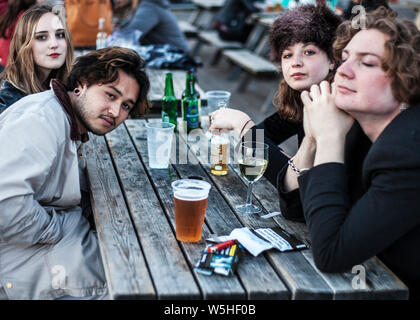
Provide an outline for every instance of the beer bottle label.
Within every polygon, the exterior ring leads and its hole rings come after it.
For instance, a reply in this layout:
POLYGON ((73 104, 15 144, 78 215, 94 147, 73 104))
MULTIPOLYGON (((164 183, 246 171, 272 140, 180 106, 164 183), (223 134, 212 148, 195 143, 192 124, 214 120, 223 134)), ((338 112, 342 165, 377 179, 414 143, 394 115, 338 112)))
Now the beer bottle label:
POLYGON ((186 114, 187 128, 192 129, 198 128, 199 113, 198 112, 198 104, 194 103, 195 104, 188 104, 186 112, 186 114))

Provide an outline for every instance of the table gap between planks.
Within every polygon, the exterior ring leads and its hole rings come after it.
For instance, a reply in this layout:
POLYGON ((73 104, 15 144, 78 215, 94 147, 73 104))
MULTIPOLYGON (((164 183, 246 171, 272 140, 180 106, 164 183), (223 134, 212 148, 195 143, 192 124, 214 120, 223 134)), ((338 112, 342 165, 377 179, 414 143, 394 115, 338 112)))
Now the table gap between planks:
MULTIPOLYGON (((304 224, 289 221, 280 216, 265 220, 256 215, 243 215, 235 213, 235 206, 245 202, 247 186, 238 174, 238 168, 231 164, 229 174, 222 177, 213 176, 209 172, 207 139, 203 131, 196 135, 193 143, 187 142, 184 131, 174 136, 171 159, 173 163, 166 169, 150 169, 148 165, 145 119, 130 119, 105 137, 90 135, 90 141, 84 146, 87 163, 87 173, 90 184, 92 206, 108 285, 112 299, 405 299, 409 296, 406 286, 375 257, 362 264, 366 281, 366 288, 358 286, 359 275, 353 273, 327 274, 321 272, 315 267, 310 250, 287 252, 272 250, 255 257, 245 253, 234 276, 226 277, 219 275, 208 276, 197 273, 194 268, 205 246, 205 240, 210 234, 227 235, 235 228, 244 226, 255 227, 270 227, 279 226, 309 243, 308 230, 304 224), (172 190, 170 182, 189 176, 201 176, 212 185, 208 201, 202 239, 199 243, 184 243, 176 241, 172 190)), ((254 202, 263 206, 264 210, 260 215, 279 210, 278 191, 263 177, 254 186, 254 202)), ((207 119, 202 117, 203 128, 207 126, 207 119)), ((155 118, 148 121, 160 121, 155 118)))

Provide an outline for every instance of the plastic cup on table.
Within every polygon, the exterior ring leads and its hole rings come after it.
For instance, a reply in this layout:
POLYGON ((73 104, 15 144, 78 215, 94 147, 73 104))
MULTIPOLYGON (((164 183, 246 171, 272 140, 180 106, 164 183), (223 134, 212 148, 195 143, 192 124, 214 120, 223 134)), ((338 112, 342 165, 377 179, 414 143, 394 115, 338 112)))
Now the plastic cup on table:
POLYGON ((162 169, 168 168, 174 130, 175 125, 171 123, 161 122, 150 122, 146 124, 147 134, 148 153, 149 161, 149 168, 162 169))

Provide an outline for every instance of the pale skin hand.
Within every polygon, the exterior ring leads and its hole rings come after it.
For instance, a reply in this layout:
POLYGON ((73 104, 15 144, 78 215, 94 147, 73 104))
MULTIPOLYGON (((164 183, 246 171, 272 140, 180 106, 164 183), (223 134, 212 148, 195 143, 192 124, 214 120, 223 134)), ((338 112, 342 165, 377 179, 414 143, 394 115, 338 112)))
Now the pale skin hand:
MULTIPOLYGON (((303 169, 305 168, 309 169, 313 167, 314 160, 316 148, 316 142, 308 126, 308 121, 303 123, 305 135, 299 148, 293 160, 294 165, 299 169, 303 169)), ((283 182, 285 191, 288 192, 295 189, 299 189, 298 180, 298 175, 288 166, 285 177, 283 182)))
POLYGON ((353 124, 354 120, 351 116, 336 107, 334 101, 336 89, 333 83, 332 87, 326 80, 317 85, 311 86, 310 93, 307 91, 302 92, 301 97, 304 104, 304 123, 305 135, 308 129, 310 135, 312 135, 316 142, 316 149, 314 161, 314 166, 329 162, 333 162, 344 163, 344 148, 346 135, 353 124))
MULTIPOLYGON (((305 135, 299 148, 293 160, 293 164, 299 169, 308 168, 308 169, 313 167, 314 159, 316 148, 316 144, 315 139, 311 136, 305 135)), ((298 176, 289 166, 286 172, 284 179, 284 188, 286 192, 299 188, 298 181, 298 176)))
POLYGON ((242 129, 242 135, 244 135, 249 129, 255 125, 255 124, 247 114, 239 110, 228 108, 221 108, 211 114, 212 120, 211 127, 210 125, 209 129, 212 133, 217 134, 222 130, 234 130, 239 136, 242 129), (245 123, 246 127, 244 128, 245 123))

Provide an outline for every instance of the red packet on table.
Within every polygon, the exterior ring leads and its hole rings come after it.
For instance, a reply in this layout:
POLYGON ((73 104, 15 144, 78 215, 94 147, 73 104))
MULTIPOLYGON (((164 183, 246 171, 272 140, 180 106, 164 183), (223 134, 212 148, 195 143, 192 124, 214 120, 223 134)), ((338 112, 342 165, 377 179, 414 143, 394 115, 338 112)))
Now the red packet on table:
POLYGON ((236 270, 240 257, 241 253, 241 249, 239 245, 235 242, 229 246, 218 250, 211 248, 216 246, 210 244, 206 246, 206 247, 201 258, 195 266, 195 270, 200 273, 207 275, 212 275, 213 273, 220 274, 226 276, 232 275, 236 270))

